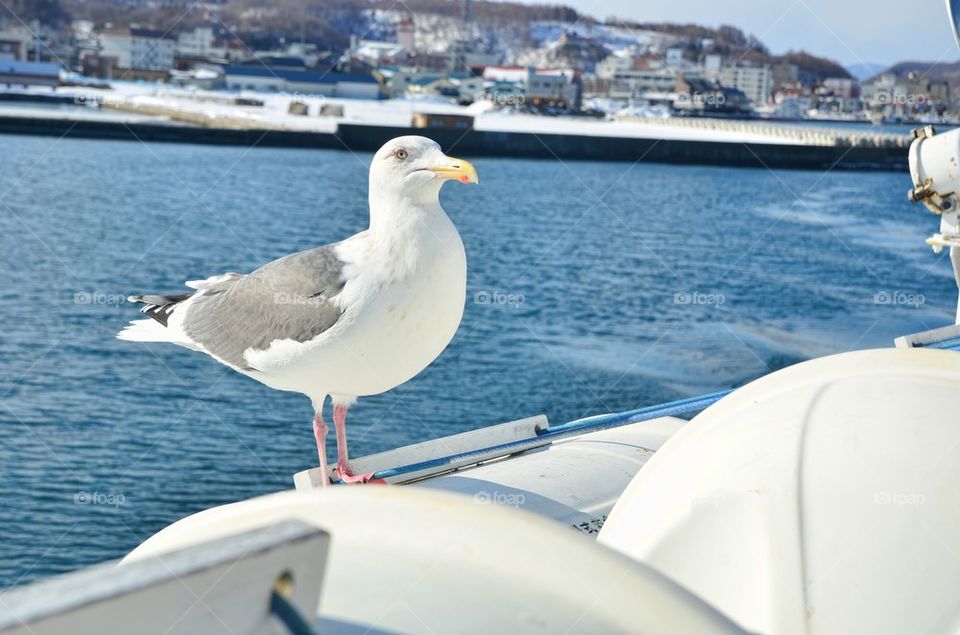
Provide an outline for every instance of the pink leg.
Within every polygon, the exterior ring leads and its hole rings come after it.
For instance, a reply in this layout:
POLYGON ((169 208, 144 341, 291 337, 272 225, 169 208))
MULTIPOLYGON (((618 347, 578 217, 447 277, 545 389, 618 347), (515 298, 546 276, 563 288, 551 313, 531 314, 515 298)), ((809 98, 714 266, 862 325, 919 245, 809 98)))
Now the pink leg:
POLYGON ((326 439, 329 429, 327 425, 323 420, 321 412, 318 409, 313 420, 313 428, 319 456, 320 468, 322 475, 322 486, 327 487, 330 485, 326 454, 326 439))
POLYGON ((334 413, 333 415, 336 433, 338 452, 338 458, 336 471, 341 481, 348 484, 357 483, 365 483, 369 481, 373 473, 367 474, 354 475, 349 466, 346 432, 346 424, 347 406, 340 404, 334 404, 334 413))

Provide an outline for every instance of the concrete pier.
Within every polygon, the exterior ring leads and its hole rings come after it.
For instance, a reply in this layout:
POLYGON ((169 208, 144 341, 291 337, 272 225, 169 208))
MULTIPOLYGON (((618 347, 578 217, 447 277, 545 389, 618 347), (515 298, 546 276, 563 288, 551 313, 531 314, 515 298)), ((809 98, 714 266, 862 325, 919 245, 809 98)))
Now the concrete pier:
POLYGON ((48 116, 44 112, 11 114, 0 110, 0 134, 22 134, 139 141, 300 148, 320 148, 372 152, 393 137, 415 133, 433 138, 446 149, 455 148, 459 154, 471 156, 516 157, 573 160, 617 161, 801 169, 906 170, 910 136, 754 122, 703 120, 677 118, 645 121, 651 131, 650 137, 598 135, 595 123, 591 134, 532 132, 516 130, 455 129, 376 125, 364 122, 339 122, 332 132, 297 130, 255 122, 222 121, 194 116, 163 117, 161 112, 130 112, 131 119, 64 115, 48 116), (750 142, 697 140, 696 129, 716 131, 718 126, 734 132, 739 128, 750 134, 750 142), (679 126, 688 129, 682 138, 667 133, 679 126))

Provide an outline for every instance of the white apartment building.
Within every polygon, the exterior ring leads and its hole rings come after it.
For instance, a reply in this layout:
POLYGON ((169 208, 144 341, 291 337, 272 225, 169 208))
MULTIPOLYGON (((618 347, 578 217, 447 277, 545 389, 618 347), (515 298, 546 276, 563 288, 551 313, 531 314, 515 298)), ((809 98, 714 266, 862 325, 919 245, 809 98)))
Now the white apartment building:
POLYGON ((596 74, 598 78, 612 80, 617 72, 633 70, 635 63, 633 58, 628 56, 620 56, 615 54, 611 54, 596 64, 596 74))
POLYGON ((579 106, 580 101, 579 86, 576 80, 576 72, 571 69, 534 69, 530 68, 525 81, 526 89, 526 99, 535 102, 539 100, 547 102, 561 102, 565 104, 579 106))
POLYGON ((770 103, 772 88, 772 72, 770 66, 733 66, 724 68, 720 74, 720 81, 722 85, 739 90, 744 93, 751 102, 758 105, 770 103))
POLYGON ((216 36, 212 27, 197 27, 190 31, 181 32, 177 37, 176 50, 178 54, 186 56, 207 57, 223 55, 225 52, 224 47, 216 47, 216 36))
POLYGON ((648 93, 670 93, 675 92, 677 71, 670 69, 662 68, 658 69, 647 69, 625 70, 615 72, 610 87, 610 97, 617 99, 632 99, 641 98, 648 93))
POLYGON ((685 61, 683 55, 683 49, 675 47, 669 48, 665 51, 664 61, 664 65, 669 68, 678 68, 685 65, 685 61))
POLYGON ((136 28, 125 28, 106 31, 100 34, 100 55, 115 57, 117 67, 127 69, 150 70, 168 70, 172 68, 176 40, 171 36, 162 32, 136 28))

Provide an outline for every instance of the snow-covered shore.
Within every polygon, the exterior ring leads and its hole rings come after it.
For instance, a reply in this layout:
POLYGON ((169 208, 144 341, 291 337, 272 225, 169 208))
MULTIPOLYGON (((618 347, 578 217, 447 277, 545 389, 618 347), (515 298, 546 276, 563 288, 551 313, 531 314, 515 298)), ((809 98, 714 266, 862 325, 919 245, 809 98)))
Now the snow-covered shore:
MULTIPOLYGON (((885 133, 840 131, 836 129, 753 122, 652 117, 611 120, 576 117, 539 116, 497 109, 487 101, 464 106, 431 99, 362 100, 331 98, 316 94, 206 91, 149 84, 117 82, 109 89, 74 86, 34 92, 71 98, 77 104, 114 112, 114 117, 132 116, 214 127, 264 129, 334 134, 342 122, 379 126, 409 127, 414 113, 471 116, 473 129, 479 131, 571 135, 575 136, 785 145, 902 145, 904 136, 885 133), (302 103, 307 114, 290 114, 291 102, 302 103)), ((31 114, 29 104, 19 103, 15 107, 4 106, 0 112, 13 116, 46 116, 86 118, 91 116, 87 107, 57 109, 55 116, 48 108, 31 114)))

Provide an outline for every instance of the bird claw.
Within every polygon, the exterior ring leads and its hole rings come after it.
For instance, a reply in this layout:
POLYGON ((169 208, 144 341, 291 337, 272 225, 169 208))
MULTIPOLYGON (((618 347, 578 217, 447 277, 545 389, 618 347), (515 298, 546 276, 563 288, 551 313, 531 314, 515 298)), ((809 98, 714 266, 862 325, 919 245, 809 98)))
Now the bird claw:
POLYGON ((333 468, 338 478, 342 483, 349 484, 362 484, 371 482, 374 473, 357 474, 353 474, 347 469, 342 469, 340 466, 333 468))

